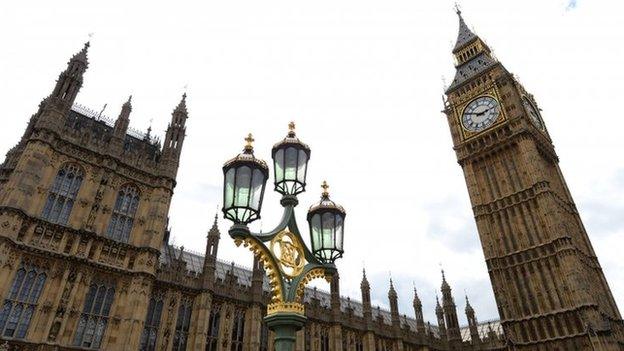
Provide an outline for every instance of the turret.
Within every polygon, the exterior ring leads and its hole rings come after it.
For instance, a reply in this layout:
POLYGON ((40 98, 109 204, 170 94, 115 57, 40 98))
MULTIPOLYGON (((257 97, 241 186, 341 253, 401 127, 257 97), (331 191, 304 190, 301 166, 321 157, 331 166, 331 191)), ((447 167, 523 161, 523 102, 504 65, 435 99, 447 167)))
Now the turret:
POLYGON ((365 269, 363 269, 363 277, 361 283, 361 293, 362 297, 363 313, 364 319, 368 322, 372 321, 372 312, 370 292, 370 286, 368 281, 366 275, 365 269))
POLYGON ((446 281, 444 272, 442 269, 442 283, 441 288, 442 292, 443 306, 449 342, 452 344, 461 344, 461 336, 456 308, 452 295, 450 286, 446 281))
POLYGON ((466 304, 465 311, 467 319, 471 337, 472 344, 479 344, 481 340, 480 339, 478 329, 478 324, 474 310, 470 304, 467 295, 466 297, 466 304))
POLYGON ((264 266, 257 256, 254 255, 252 274, 252 288, 251 286, 252 294, 252 301, 255 303, 262 303, 263 291, 263 282, 265 274, 264 266))
POLYGON ((417 333, 424 335, 425 331, 425 327, 421 301, 418 296, 416 288, 414 288, 414 294, 413 305, 415 314, 416 326, 417 333))
POLYGON ((128 99, 122 106, 121 111, 114 125, 113 131, 113 135, 111 139, 111 144, 110 146, 114 153, 121 153, 125 142, 125 138, 129 125, 129 119, 132 108, 131 102, 132 96, 130 95, 128 99))
POLYGON ((181 100, 178 105, 173 111, 171 121, 168 126, 165 137, 165 141, 163 146, 162 159, 166 170, 174 179, 177 174, 181 152, 185 136, 185 124, 188 117, 188 113, 186 105, 186 93, 184 93, 181 100))
POLYGON ((214 286, 215 276, 216 264, 218 248, 220 237, 220 232, 218 228, 217 216, 216 214, 212 228, 209 231, 207 237, 206 250, 204 258, 203 271, 202 273, 203 277, 203 288, 210 289, 214 286))
POLYGON ((40 108, 41 113, 36 123, 36 128, 46 128, 54 131, 58 133, 63 125, 67 115, 71 107, 74 103, 77 95, 83 83, 83 76, 88 66, 87 53, 90 45, 88 41, 82 49, 69 60, 67 67, 63 72, 61 72, 51 95, 44 99, 40 108))
POLYGON ((396 328, 400 328, 400 323, 398 305, 398 296, 395 289, 394 288, 392 279, 390 277, 390 284, 388 293, 388 297, 390 306, 391 314, 391 318, 392 324, 396 331, 396 328))
POLYGON ((436 297, 436 309, 435 311, 437 319, 440 338, 444 341, 448 340, 447 339, 446 327, 445 324, 444 311, 440 303, 437 294, 436 297))
POLYGON ((51 95, 52 99, 58 99, 68 104, 68 108, 73 104, 83 82, 83 76, 88 66, 87 54, 90 43, 86 42, 81 51, 80 51, 72 57, 68 63, 67 69, 60 74, 54 89, 51 95))
POLYGON ((333 318, 338 321, 340 317, 340 287, 339 282, 340 278, 338 272, 336 272, 331 279, 330 285, 331 307, 333 318))

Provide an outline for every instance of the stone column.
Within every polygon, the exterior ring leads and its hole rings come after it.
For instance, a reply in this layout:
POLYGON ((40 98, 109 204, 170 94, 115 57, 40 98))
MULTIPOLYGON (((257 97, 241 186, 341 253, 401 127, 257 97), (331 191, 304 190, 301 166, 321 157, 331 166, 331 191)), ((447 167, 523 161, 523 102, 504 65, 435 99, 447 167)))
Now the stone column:
POLYGON ((212 304, 212 294, 208 291, 204 291, 196 297, 193 306, 193 312, 189 329, 187 348, 193 350, 204 350, 208 331, 208 327, 210 312, 212 304))

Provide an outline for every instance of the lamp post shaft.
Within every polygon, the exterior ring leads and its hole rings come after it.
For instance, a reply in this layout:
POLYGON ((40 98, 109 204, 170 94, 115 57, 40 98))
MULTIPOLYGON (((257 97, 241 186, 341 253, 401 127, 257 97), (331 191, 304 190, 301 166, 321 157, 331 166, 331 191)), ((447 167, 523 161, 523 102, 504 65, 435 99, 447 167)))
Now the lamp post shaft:
POLYGON ((293 313, 276 313, 265 317, 265 321, 269 329, 275 332, 274 345, 274 351, 295 351, 296 336, 296 332, 300 330, 304 325, 306 320, 306 317, 302 315, 293 313))

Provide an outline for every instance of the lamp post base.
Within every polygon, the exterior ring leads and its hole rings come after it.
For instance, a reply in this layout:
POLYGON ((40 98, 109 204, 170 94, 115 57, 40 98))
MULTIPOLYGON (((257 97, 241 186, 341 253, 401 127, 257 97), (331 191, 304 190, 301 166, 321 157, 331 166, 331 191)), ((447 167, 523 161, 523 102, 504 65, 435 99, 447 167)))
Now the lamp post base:
POLYGON ((304 325, 307 319, 304 315, 293 313, 278 313, 280 312, 266 316, 264 319, 269 329, 275 332, 274 345, 274 351, 295 351, 296 334, 304 325))

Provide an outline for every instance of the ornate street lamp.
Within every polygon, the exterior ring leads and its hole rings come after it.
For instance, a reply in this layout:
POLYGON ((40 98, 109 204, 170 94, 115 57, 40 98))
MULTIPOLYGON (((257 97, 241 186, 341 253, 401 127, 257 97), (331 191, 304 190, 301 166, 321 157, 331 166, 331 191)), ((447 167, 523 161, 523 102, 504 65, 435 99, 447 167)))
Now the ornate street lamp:
POLYGON ((324 181, 322 185, 323 190, 320 202, 312 206, 309 210, 307 217, 309 223, 312 248, 314 255, 320 260, 325 263, 332 263, 338 258, 342 257, 343 252, 344 220, 346 213, 342 207, 331 200, 329 195, 327 182, 324 181))
POLYGON ((242 152, 232 159, 226 162, 223 167, 224 177, 224 190, 223 211, 226 218, 231 220, 238 225, 245 225, 255 220, 260 218, 260 212, 265 188, 268 175, 268 168, 266 162, 254 156, 252 144, 254 140, 251 133, 245 139, 247 143, 242 152))
POLYGON ((310 148, 296 137, 294 122, 289 122, 289 131, 286 137, 281 141, 273 146, 272 155, 274 162, 275 184, 275 190, 283 195, 296 195, 305 191, 307 170, 307 166, 310 156, 310 148))
POLYGON ((265 318, 268 328, 275 332, 275 351, 293 351, 296 338, 295 333, 302 328, 306 320, 303 302, 304 290, 306 285, 310 280, 324 277, 328 282, 336 272, 334 261, 343 255, 344 209, 329 199, 327 182, 323 182, 323 191, 320 202, 311 207, 308 214, 313 251, 306 246, 297 226, 294 210, 298 203, 296 195, 305 191, 307 166, 311 150, 295 136, 294 123, 290 122, 288 136, 273 147, 272 153, 275 173, 275 190, 283 195, 280 202, 285 209, 280 223, 272 230, 264 233, 252 233, 246 225, 259 217, 268 170, 265 162, 254 157, 251 144, 253 140, 250 133, 244 152, 224 164, 224 216, 235 223, 228 232, 238 246, 242 244, 253 252, 264 265, 271 289, 271 300, 267 308, 267 314, 265 318))

